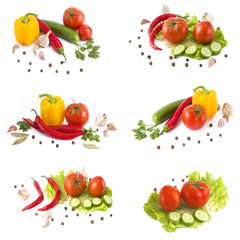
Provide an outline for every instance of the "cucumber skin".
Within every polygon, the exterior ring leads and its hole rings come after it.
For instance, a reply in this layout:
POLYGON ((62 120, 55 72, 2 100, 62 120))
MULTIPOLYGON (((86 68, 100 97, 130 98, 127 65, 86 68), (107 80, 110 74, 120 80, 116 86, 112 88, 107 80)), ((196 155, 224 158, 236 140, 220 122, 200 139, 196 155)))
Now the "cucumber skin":
POLYGON ((80 41, 80 37, 79 36, 75 31, 68 27, 64 25, 53 21, 45 20, 42 19, 43 22, 47 24, 54 33, 58 36, 65 39, 70 42, 75 44, 79 42, 80 41))
POLYGON ((152 119, 154 123, 159 124, 168 119, 171 117, 178 107, 185 99, 181 99, 170 103, 164 106, 154 113, 152 119))
MULTIPOLYGON (((200 222, 208 222, 212 219, 211 218, 210 214, 206 212, 206 213, 208 216, 209 217, 208 220, 204 220, 200 219, 196 216, 197 214, 196 215, 197 211, 198 211, 200 210, 195 210, 194 214, 193 214, 196 219, 200 222)), ((203 210, 202 209, 202 211, 203 211, 203 210)))

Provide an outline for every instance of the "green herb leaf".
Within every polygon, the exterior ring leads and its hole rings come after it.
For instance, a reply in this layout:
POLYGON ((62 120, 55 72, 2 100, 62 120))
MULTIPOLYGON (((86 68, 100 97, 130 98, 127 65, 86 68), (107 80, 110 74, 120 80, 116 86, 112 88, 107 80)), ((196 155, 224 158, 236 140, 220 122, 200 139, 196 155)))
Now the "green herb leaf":
POLYGON ((95 134, 96 130, 95 132, 91 127, 88 129, 84 128, 83 127, 82 132, 86 134, 87 135, 83 135, 81 138, 82 140, 87 141, 87 140, 92 141, 100 142, 100 136, 97 134, 95 134))
POLYGON ((18 121, 17 124, 19 126, 19 130, 22 130, 24 132, 28 131, 28 130, 30 127, 30 125, 26 122, 24 120, 22 121, 18 121))

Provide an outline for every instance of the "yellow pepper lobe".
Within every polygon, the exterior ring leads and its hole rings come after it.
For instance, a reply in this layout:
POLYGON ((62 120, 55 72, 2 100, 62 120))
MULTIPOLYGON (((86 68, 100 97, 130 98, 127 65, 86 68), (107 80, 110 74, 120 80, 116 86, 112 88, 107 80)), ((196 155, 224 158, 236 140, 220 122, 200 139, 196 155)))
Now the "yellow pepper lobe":
POLYGON ((14 24, 14 29, 15 37, 17 41, 19 44, 28 46, 30 45, 38 38, 39 34, 39 25, 37 20, 34 16, 30 15, 25 15, 16 20, 14 24))
POLYGON ((65 118, 65 105, 63 100, 58 96, 55 97, 55 96, 47 94, 38 95, 41 97, 46 96, 41 102, 40 105, 40 111, 41 117, 43 121, 47 126, 51 126, 60 125, 62 124, 65 118))
POLYGON ((216 92, 212 90, 207 90, 205 87, 201 86, 200 86, 196 88, 195 87, 195 92, 193 96, 192 103, 193 104, 198 104, 202 106, 206 109, 207 115, 207 119, 211 118, 212 117, 216 114, 218 106, 217 97, 216 92), (196 90, 196 89, 201 88, 203 89, 201 90, 196 90))

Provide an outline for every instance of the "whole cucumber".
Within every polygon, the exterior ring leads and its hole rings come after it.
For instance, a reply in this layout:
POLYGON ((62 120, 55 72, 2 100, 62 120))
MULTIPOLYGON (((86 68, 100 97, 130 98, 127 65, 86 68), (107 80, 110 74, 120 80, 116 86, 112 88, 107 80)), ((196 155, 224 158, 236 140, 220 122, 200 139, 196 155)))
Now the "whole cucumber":
POLYGON ((60 37, 65 39, 70 42, 75 44, 79 42, 80 38, 78 34, 72 29, 62 24, 53 21, 45 20, 41 20, 46 23, 55 34, 60 37))
POLYGON ((159 124, 168 119, 171 117, 178 107, 185 99, 181 99, 170 103, 164 106, 154 113, 153 117, 152 118, 153 122, 159 124))

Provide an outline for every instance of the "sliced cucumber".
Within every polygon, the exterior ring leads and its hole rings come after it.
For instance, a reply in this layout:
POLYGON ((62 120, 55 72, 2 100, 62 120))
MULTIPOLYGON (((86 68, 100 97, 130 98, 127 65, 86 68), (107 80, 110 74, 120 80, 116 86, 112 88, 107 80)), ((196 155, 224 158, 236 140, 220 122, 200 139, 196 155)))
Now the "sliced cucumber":
POLYGON ((97 206, 101 205, 102 202, 100 198, 93 198, 92 200, 92 204, 95 206, 97 206))
POLYGON ((206 211, 202 210, 197 210, 194 212, 194 216, 198 221, 203 222, 207 222, 211 220, 211 217, 206 211))
POLYGON ((81 202, 80 201, 78 198, 72 198, 70 201, 70 205, 74 208, 75 208, 79 207, 81 202))
POLYGON ((191 57, 192 56, 196 53, 197 49, 197 46, 196 45, 192 45, 188 47, 185 51, 185 53, 186 55, 191 57))
POLYGON ((92 201, 88 199, 87 199, 83 201, 82 206, 87 209, 90 209, 92 206, 92 201))
POLYGON ((194 217, 189 213, 183 213, 182 216, 182 220, 184 224, 185 225, 189 227, 193 225, 195 220, 194 221, 194 217))
POLYGON ((210 46, 211 52, 212 50, 213 55, 218 55, 221 51, 222 47, 220 43, 216 42, 212 42, 210 46))
POLYGON ((103 200, 105 204, 107 207, 111 207, 112 205, 112 198, 110 196, 106 195, 104 195, 103 198, 103 200))
POLYGON ((179 45, 174 48, 172 54, 173 52, 173 55, 177 56, 183 53, 184 52, 186 47, 183 45, 179 45))
POLYGON ((202 57, 207 58, 209 58, 212 54, 211 50, 206 47, 204 47, 201 49, 201 53, 202 57))
POLYGON ((179 224, 181 218, 181 214, 179 212, 173 211, 175 212, 170 212, 168 218, 169 216, 169 222, 176 226, 177 225, 179 224))

